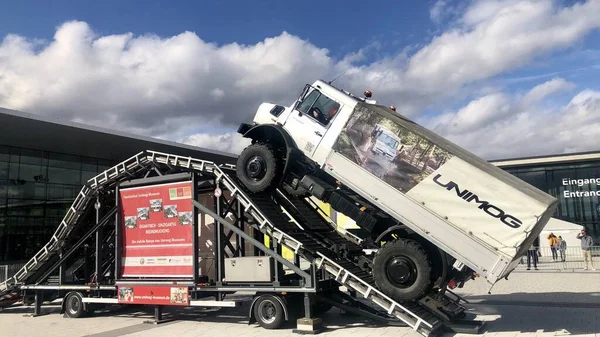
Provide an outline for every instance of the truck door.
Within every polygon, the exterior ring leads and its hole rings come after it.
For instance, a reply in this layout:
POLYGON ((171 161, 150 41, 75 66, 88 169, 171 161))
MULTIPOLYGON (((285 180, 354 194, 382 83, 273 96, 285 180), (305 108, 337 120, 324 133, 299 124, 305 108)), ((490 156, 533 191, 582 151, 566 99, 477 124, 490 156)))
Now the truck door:
POLYGON ((340 104, 326 96, 316 89, 309 86, 308 89, 296 105, 284 125, 285 129, 292 135, 299 149, 303 151, 307 156, 312 157, 315 151, 325 134, 334 117, 340 109, 340 104))

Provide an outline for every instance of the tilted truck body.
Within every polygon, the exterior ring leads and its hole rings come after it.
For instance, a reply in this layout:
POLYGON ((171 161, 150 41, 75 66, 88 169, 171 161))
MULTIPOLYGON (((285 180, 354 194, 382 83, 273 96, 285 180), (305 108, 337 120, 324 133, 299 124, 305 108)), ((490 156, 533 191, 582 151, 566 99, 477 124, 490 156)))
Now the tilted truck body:
POLYGON ((396 300, 410 300, 419 298, 435 287, 445 288, 461 284, 479 274, 492 285, 515 269, 524 254, 542 230, 557 206, 557 199, 513 176, 388 108, 334 87, 324 81, 317 81, 312 85, 307 85, 298 100, 290 108, 264 102, 258 109, 253 125, 242 124, 238 131, 254 142, 239 155, 237 167, 238 177, 254 193, 280 187, 290 195, 305 197, 311 195, 331 204, 333 208, 351 217, 376 243, 387 242, 378 251, 370 268, 377 285, 396 300))

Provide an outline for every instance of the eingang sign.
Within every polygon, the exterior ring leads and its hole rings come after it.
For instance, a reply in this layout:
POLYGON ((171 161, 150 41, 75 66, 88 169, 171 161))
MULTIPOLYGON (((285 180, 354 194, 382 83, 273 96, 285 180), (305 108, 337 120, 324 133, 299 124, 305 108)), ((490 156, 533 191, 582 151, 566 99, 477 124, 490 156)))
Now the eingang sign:
MULTIPOLYGON (((600 186, 600 178, 573 179, 569 178, 562 178, 562 186, 575 186, 582 187, 586 185, 593 185, 600 186)), ((596 196, 600 197, 600 190, 584 191, 578 191, 580 190, 573 191, 566 189, 563 192, 563 197, 565 198, 588 197, 592 197, 596 196)))

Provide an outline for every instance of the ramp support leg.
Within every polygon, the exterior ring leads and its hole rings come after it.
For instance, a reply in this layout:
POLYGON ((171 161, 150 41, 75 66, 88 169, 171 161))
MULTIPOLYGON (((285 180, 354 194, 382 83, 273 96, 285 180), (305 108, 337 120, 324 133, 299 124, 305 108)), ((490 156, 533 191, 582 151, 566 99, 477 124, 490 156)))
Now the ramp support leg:
POLYGON ((35 317, 49 314, 47 313, 42 313, 41 306, 42 306, 43 298, 43 291, 41 290, 35 290, 34 305, 34 310, 33 314, 27 314, 23 316, 26 317, 35 317))
POLYGON ((150 320, 144 321, 144 323, 153 324, 160 324, 172 321, 174 319, 163 319, 163 306, 159 305, 156 305, 154 309, 154 320, 150 320))
POLYGON ((43 300, 43 295, 42 291, 36 289, 35 294, 34 313, 33 317, 39 316, 42 315, 41 309, 41 305, 43 300))
POLYGON ((313 317, 313 308, 315 301, 315 295, 310 293, 304 293, 304 307, 305 317, 297 319, 297 328, 293 330, 294 333, 303 334, 318 334, 324 330, 322 324, 322 319, 317 317, 313 317))

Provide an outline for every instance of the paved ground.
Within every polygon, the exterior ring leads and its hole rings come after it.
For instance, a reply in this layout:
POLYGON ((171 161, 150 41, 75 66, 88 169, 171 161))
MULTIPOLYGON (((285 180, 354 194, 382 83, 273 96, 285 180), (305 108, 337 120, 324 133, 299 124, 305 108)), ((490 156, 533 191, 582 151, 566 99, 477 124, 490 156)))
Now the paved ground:
MULTIPOLYGON (((600 337, 600 273, 556 273, 537 271, 533 272, 515 272, 507 281, 503 281, 494 287, 491 294, 487 294, 488 288, 482 280, 474 281, 458 291, 473 303, 468 305, 471 313, 488 322, 483 336, 562 336, 568 335, 600 337)), ((31 308, 17 307, 9 308, 0 313, 0 336, 70 336, 114 337, 118 336, 137 337, 182 337, 205 336, 293 336, 294 323, 282 330, 265 330, 255 325, 248 326, 246 317, 248 310, 246 305, 240 308, 216 310, 182 309, 173 313, 178 320, 160 325, 144 324, 143 321, 151 318, 151 312, 139 312, 114 308, 106 312, 100 312, 89 318, 69 319, 57 314, 58 307, 47 306, 43 309, 51 314, 34 318, 23 315, 31 312, 31 308)), ((406 327, 376 326, 359 317, 341 316, 335 307, 322 318, 329 329, 321 336, 343 336, 350 334, 357 337, 378 336, 420 336, 406 327)), ((449 334, 459 337, 467 335, 449 334)))

